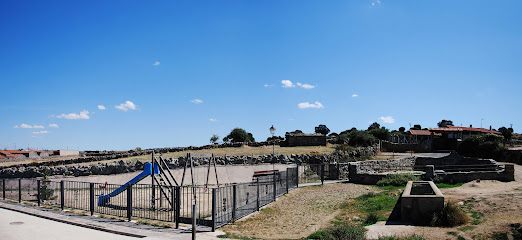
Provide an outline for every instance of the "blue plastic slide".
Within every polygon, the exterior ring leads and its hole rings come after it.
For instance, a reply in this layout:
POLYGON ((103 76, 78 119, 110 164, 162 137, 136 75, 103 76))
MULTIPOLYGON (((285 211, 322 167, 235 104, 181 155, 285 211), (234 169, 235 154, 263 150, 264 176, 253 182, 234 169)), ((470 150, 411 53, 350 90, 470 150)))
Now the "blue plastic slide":
MULTIPOLYGON (((137 183, 146 177, 152 174, 152 164, 149 162, 144 165, 144 169, 143 172, 138 175, 117 189, 110 193, 106 195, 103 195, 99 196, 98 202, 98 206, 101 206, 106 204, 110 202, 110 198, 116 196, 126 190, 128 185, 133 185, 137 183)), ((159 170, 157 165, 154 165, 154 174, 159 174, 159 170)))

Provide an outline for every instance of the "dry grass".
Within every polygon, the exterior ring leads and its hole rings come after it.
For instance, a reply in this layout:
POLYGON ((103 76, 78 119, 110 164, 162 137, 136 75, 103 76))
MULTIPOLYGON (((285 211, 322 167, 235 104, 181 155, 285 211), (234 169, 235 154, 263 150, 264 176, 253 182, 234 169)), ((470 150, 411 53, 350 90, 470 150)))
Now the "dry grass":
MULTIPOLYGON (((272 154, 272 146, 251 147, 247 146, 241 147, 219 148, 201 150, 189 151, 173 152, 161 154, 163 158, 170 158, 168 157, 176 158, 183 157, 187 155, 187 153, 200 154, 204 153, 207 154, 213 153, 216 156, 224 156, 225 154, 228 156, 236 156, 245 155, 249 156, 270 155, 272 154)), ((314 146, 292 147, 285 147, 275 146, 275 154, 277 155, 284 154, 282 155, 301 154, 315 154, 320 155, 334 153, 336 145, 329 144, 326 146, 314 146)), ((100 163, 117 161, 121 160, 126 161, 134 161, 138 160, 143 161, 150 161, 151 155, 145 155, 141 156, 117 159, 102 161, 100 163)))
POLYGON ((260 211, 234 224, 223 227, 222 230, 231 235, 246 238, 275 239, 297 239, 306 237, 318 230, 329 226, 329 222, 336 216, 342 203, 349 199, 354 198, 367 192, 366 186, 351 184, 331 184, 301 188, 292 191, 260 211))

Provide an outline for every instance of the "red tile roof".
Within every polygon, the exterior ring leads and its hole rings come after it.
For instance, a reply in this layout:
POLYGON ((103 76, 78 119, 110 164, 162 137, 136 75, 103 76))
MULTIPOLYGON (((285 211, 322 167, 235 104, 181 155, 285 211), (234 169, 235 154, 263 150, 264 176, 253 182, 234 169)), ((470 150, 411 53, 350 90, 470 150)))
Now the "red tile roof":
POLYGON ((6 156, 8 158, 14 158, 18 157, 20 153, 23 153, 23 151, 13 150, 0 150, 0 154, 6 156))
MULTIPOLYGON (((427 130, 416 130, 410 129, 409 132, 410 135, 419 136, 431 136, 431 132, 427 130)), ((443 134, 439 133, 434 133, 435 136, 440 136, 443 134)))
POLYGON ((440 132, 478 132, 496 134, 501 134, 500 132, 487 129, 483 128, 464 127, 454 126, 446 126, 448 127, 434 128, 430 128, 429 131, 440 132))

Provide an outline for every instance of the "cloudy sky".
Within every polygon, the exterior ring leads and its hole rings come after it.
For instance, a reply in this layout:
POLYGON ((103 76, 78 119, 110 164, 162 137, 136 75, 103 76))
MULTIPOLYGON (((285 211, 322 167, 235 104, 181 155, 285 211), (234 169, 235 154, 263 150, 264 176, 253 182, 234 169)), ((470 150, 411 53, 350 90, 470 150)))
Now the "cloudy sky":
POLYGON ((125 149, 207 144, 213 133, 223 137, 234 127, 241 127, 252 133, 257 141, 270 137, 269 128, 274 124, 277 136, 298 129, 312 133, 316 125, 325 124, 335 133, 354 127, 365 128, 374 120, 391 129, 417 124, 433 128, 440 119, 452 119, 456 125, 494 127, 513 126, 517 133, 522 127, 522 54, 521 1, 307 1, 154 1, 9 1, 0 2, 0 148, 89 149, 125 149))

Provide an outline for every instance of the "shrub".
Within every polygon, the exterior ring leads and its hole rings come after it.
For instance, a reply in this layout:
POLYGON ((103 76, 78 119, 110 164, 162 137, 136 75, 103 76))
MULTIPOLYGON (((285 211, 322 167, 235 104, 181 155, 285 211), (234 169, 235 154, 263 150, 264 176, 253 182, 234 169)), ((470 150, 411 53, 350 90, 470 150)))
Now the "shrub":
POLYGON ((323 231, 319 231, 308 236, 308 239, 335 240, 362 240, 366 239, 366 230, 363 226, 350 224, 341 225, 329 228, 323 231))
POLYGON ((459 154, 469 157, 473 157, 493 159, 502 160, 506 148, 502 145, 503 137, 499 135, 491 134, 486 135, 472 136, 467 138, 463 140, 458 150, 459 154))
POLYGON ((374 212, 369 212, 371 213, 367 215, 365 221, 364 219, 364 224, 369 225, 374 224, 379 220, 379 216, 378 214, 374 212))
POLYGON ((431 223, 432 226, 443 227, 452 227, 464 224, 469 222, 470 218, 458 205, 452 202, 447 202, 442 210, 434 214, 431 223))
POLYGON ((359 147, 365 147, 372 146, 375 141, 376 143, 377 139, 374 135, 373 135, 369 133, 366 131, 353 131, 349 133, 347 134, 349 135, 345 135, 342 137, 346 137, 349 139, 348 142, 349 145, 359 147))
POLYGON ((348 150, 348 152, 356 150, 356 148, 352 146, 345 144, 341 144, 335 147, 336 152, 337 151, 343 152, 347 152, 348 150))
POLYGON ((413 174, 388 174, 388 175, 379 181, 377 183, 378 186, 397 186, 397 187, 406 185, 408 181, 416 181, 420 180, 420 177, 413 174))

